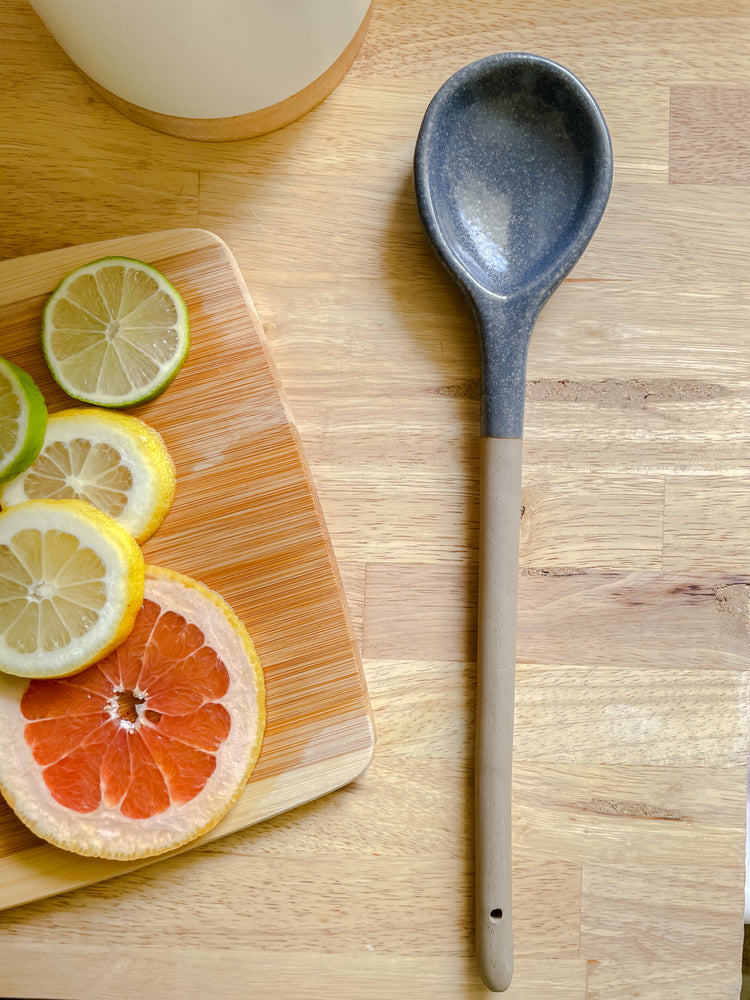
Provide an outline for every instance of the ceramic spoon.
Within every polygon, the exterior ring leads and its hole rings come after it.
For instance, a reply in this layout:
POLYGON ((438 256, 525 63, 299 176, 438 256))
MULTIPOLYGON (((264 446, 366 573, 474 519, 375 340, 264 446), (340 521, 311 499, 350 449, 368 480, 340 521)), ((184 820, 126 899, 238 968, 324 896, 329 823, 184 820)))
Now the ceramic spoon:
POLYGON ((516 615, 521 497, 522 444, 528 343, 540 308, 585 250, 605 209, 611 187, 612 155, 607 126, 592 96, 568 70, 546 59, 525 53, 504 53, 479 60, 456 73, 439 90, 427 109, 417 140, 414 167, 417 202, 425 229, 440 257, 470 300, 478 327, 482 361, 480 519, 475 786, 476 800, 476 911, 477 963, 487 988, 500 993, 509 986, 513 967, 511 899, 511 773, 514 705, 516 615))

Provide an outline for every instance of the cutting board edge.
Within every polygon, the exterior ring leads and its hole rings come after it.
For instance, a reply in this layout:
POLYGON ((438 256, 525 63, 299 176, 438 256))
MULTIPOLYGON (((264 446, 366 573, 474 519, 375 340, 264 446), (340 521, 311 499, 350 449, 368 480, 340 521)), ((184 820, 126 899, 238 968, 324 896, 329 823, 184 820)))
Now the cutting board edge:
MULTIPOLYGON (((2 285, 2 279, 8 274, 13 280, 16 275, 38 280, 39 274, 35 266, 36 262, 70 258, 73 262, 69 269, 76 267, 80 263, 86 263, 99 257, 112 255, 133 256, 126 252, 128 246, 134 242, 141 243, 148 248, 157 246, 167 238, 194 240, 196 248, 207 241, 216 244, 234 261, 231 249, 223 239, 210 230, 199 227, 177 227, 177 228, 135 233, 123 236, 111 237, 80 244, 72 244, 35 252, 31 254, 7 258, 0 261, 0 289, 2 285), (89 255, 88 250, 93 251, 96 256, 89 255)), ((65 277, 62 272, 60 278, 65 277)))
POLYGON ((84 857, 55 848, 41 841, 21 851, 0 860, 0 868, 13 869, 11 884, 23 890, 13 896, 5 886, 0 893, 0 912, 40 900, 90 886, 149 867, 215 842, 232 834, 246 831, 273 817, 310 803, 344 787, 363 775, 373 759, 374 741, 367 746, 275 776, 250 783, 239 801, 221 822, 209 832, 175 850, 154 857, 120 862, 84 857), (295 799, 293 806, 280 799, 288 791, 287 786, 302 780, 307 782, 306 797, 295 799), (330 766, 332 758, 337 762, 334 784, 330 766), (36 864, 38 870, 30 875, 29 869, 36 864), (253 813, 248 821, 247 813, 253 813))
POLYGON ((249 312, 253 318, 265 358, 303 469, 321 533, 329 554, 331 571, 335 580, 348 633, 351 638, 351 655, 359 677, 364 709, 368 717, 374 741, 375 735, 374 717, 363 665, 356 638, 356 634, 338 563, 314 479, 301 436, 292 412, 267 339, 264 326, 258 313, 243 274, 229 245, 211 230, 195 229, 166 231, 177 233, 196 233, 208 237, 221 247, 232 270, 249 312))

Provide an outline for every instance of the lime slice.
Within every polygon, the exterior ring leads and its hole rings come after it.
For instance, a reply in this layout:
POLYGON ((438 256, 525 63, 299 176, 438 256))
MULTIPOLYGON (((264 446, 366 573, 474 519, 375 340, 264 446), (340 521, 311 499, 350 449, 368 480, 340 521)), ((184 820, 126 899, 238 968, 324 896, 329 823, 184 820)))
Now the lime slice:
POLYGON ((130 634, 143 599, 145 572, 142 551, 130 534, 107 515, 80 500, 39 500, 19 504, 0 514, 0 670, 22 677, 53 677, 69 675, 102 658, 130 634))
POLYGON ((175 468, 165 444, 158 432, 143 421, 132 415, 91 407, 69 409, 50 415, 41 451, 34 462, 22 473, 0 488, 0 502, 5 509, 27 500, 48 499, 79 499, 87 501, 115 519, 139 542, 143 542, 156 531, 169 509, 174 498, 176 483, 175 468))
POLYGON ((0 483, 6 482, 21 473, 33 462, 42 446, 47 419, 47 411, 42 394, 30 376, 24 371, 6 359, 0 358, 0 483))
POLYGON ((42 345, 51 373, 63 390, 75 399, 107 407, 127 407, 150 400, 164 391, 182 366, 189 348, 189 322, 186 306, 180 294, 160 272, 144 262, 122 257, 107 257, 80 267, 66 276, 47 301, 43 312, 42 345))

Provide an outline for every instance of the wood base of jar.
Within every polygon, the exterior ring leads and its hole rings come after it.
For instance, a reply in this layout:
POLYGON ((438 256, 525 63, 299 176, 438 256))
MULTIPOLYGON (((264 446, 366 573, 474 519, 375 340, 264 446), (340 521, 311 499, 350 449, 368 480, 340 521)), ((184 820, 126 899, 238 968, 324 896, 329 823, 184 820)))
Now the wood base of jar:
POLYGON ((280 128, 300 118, 327 97, 343 79, 354 61, 365 38, 372 10, 372 4, 352 40, 334 63, 322 74, 305 88, 276 104, 245 114, 221 118, 190 118, 167 115, 131 103, 110 92, 84 73, 86 80, 103 99, 131 120, 160 132, 184 138, 205 141, 228 141, 254 137, 280 128))

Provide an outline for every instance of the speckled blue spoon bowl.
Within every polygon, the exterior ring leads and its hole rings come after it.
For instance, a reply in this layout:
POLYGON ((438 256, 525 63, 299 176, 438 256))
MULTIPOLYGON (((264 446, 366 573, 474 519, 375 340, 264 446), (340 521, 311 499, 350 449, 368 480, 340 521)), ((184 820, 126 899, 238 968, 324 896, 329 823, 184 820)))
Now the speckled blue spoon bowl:
POLYGON ((438 254, 469 299, 478 326, 482 362, 480 524, 475 775, 476 797, 476 905, 477 963, 487 988, 499 993, 509 987, 513 969, 511 901, 511 791, 522 448, 527 355, 532 330, 541 307, 583 253, 597 227, 609 197, 613 169, 610 138, 603 116, 589 92, 568 70, 544 58, 524 53, 504 53, 484 58, 461 69, 440 88, 427 109, 417 140, 414 164, 415 191, 423 225, 438 254))

